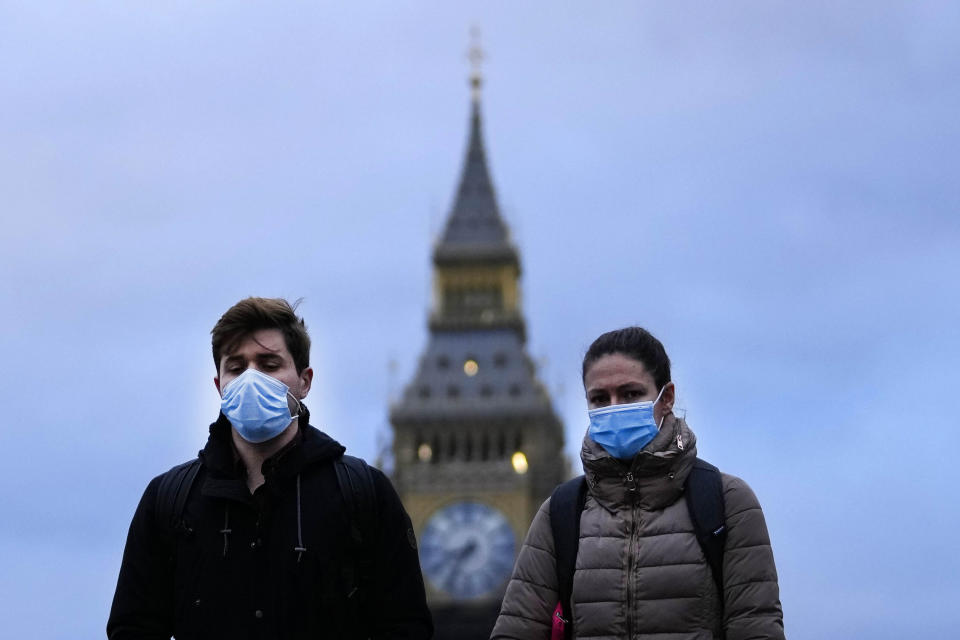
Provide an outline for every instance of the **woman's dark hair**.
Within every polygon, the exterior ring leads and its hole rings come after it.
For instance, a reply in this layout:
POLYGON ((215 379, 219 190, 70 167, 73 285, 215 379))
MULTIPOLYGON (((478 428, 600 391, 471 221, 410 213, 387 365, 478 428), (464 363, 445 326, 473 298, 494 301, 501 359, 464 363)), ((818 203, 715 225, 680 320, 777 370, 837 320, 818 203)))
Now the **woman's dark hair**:
POLYGON ((670 361, 661 342, 646 330, 640 327, 632 326, 608 332, 601 335, 590 345, 583 359, 582 376, 584 380, 589 368, 603 356, 616 353, 622 354, 642 363, 652 376, 658 390, 671 381, 670 361))

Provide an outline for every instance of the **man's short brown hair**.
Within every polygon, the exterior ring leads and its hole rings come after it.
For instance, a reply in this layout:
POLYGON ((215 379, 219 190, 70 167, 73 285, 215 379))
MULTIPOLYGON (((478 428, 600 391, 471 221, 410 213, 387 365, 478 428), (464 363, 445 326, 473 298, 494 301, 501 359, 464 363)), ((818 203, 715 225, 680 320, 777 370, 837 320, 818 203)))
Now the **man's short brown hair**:
POLYGON ((286 346, 292 357, 298 374, 309 366, 310 339, 303 319, 295 314, 299 300, 292 305, 283 298, 274 298, 250 297, 238 302, 225 312, 211 331, 213 359, 218 373, 221 357, 224 353, 228 354, 244 339, 258 330, 267 329, 278 329, 283 334, 286 346))

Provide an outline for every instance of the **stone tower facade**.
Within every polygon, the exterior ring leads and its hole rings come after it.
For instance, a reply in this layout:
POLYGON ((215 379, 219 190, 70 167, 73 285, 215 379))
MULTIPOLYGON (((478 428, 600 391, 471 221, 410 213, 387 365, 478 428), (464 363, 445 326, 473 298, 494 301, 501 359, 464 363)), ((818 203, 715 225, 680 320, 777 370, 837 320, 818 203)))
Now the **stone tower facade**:
POLYGON ((428 323, 429 337, 415 374, 389 412, 394 434, 395 485, 412 519, 419 540, 422 566, 439 639, 488 638, 519 546, 538 507, 567 475, 563 427, 525 349, 526 331, 520 296, 521 259, 499 210, 487 163, 482 128, 479 75, 474 73, 467 151, 457 192, 442 233, 433 250, 433 303, 428 323))

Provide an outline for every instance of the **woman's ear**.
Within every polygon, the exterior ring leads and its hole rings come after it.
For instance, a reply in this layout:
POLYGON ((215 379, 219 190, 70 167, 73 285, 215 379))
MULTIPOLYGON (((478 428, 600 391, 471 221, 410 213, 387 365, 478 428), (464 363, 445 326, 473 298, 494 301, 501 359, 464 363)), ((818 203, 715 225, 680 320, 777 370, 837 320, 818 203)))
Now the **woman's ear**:
POLYGON ((661 396, 661 405, 662 403, 664 413, 668 413, 672 412, 675 400, 675 384, 672 382, 668 382, 663 388, 661 396))

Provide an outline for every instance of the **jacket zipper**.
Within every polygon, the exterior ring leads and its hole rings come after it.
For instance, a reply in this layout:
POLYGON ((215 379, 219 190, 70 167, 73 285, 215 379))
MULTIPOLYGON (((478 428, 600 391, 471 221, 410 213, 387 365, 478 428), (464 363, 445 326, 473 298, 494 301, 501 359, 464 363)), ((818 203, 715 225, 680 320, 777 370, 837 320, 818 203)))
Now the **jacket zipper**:
POLYGON ((632 472, 628 472, 625 478, 625 483, 628 489, 630 516, 630 530, 628 538, 627 558, 626 613, 627 639, 632 640, 633 636, 633 562, 634 537, 636 532, 636 511, 635 507, 636 489, 636 484, 632 472))

